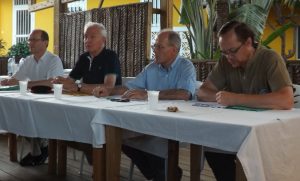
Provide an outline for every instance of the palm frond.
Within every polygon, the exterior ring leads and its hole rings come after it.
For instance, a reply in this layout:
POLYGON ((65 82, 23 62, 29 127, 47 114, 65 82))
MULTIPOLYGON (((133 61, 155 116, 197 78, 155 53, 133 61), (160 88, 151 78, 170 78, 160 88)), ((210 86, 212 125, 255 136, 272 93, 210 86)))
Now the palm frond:
POLYGON ((282 26, 273 32, 263 41, 262 42, 261 44, 265 46, 267 46, 278 37, 283 35, 285 32, 286 31, 290 28, 294 26, 295 25, 291 22, 290 22, 288 23, 287 23, 282 26))
POLYGON ((259 40, 260 40, 264 30, 267 18, 268 12, 264 12, 266 11, 261 7, 255 4, 245 4, 231 13, 230 12, 229 18, 232 20, 237 20, 245 23, 249 25, 255 33, 257 42, 259 40))

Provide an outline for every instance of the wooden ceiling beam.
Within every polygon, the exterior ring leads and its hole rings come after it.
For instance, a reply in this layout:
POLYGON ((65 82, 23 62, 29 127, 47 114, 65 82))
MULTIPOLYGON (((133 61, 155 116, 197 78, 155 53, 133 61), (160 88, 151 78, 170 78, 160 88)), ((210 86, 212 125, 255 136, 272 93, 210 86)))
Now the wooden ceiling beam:
MULTIPOLYGON (((52 7, 54 7, 54 0, 48 0, 43 2, 37 3, 36 4, 36 0, 29 0, 29 5, 30 5, 28 9, 29 12, 34 12, 38 11, 52 7)), ((61 0, 61 2, 62 4, 74 2, 79 0, 61 0)))

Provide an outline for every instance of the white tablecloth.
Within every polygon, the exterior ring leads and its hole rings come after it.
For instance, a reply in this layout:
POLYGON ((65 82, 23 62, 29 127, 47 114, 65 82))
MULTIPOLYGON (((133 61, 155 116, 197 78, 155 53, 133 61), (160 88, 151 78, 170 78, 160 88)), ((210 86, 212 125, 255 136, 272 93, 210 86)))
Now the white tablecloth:
POLYGON ((105 137, 104 126, 98 126, 96 131, 93 131, 90 125, 98 111, 102 108, 109 107, 128 106, 138 104, 144 104, 143 102, 133 101, 125 104, 120 102, 112 102, 104 98, 97 98, 93 96, 76 96, 62 95, 62 100, 55 99, 53 94, 37 94, 27 93, 27 95, 23 96, 17 91, 10 91, 4 92, 3 90, 0 94, 0 129, 8 131, 17 134, 30 137, 35 137, 74 141, 93 144, 95 148, 98 147, 105 143, 105 137), (97 142, 95 142, 94 137, 97 137, 97 142))
POLYGON ((101 109, 94 118, 91 124, 94 130, 104 124, 110 125, 138 132, 169 139, 206 146, 209 147, 237 153, 237 155, 241 162, 247 178, 250 181, 262 181, 266 180, 271 181, 279 181, 286 180, 293 181, 300 180, 300 130, 300 109, 295 109, 287 111, 274 110, 262 111, 260 112, 235 110, 220 108, 200 107, 192 106, 193 102, 167 101, 160 101, 159 110, 152 111, 148 109, 147 105, 143 105, 123 107, 114 107, 101 109), (179 107, 179 112, 174 113, 166 111, 166 106, 175 106, 179 107))

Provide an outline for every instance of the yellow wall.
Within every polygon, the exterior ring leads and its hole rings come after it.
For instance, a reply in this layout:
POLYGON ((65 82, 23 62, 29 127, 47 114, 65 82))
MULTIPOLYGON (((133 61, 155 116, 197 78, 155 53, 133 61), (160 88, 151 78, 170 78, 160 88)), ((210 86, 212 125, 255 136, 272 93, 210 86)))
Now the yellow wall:
POLYGON ((6 51, 4 52, 5 54, 9 47, 11 47, 12 37, 12 0, 1 0, 0 7, 0 39, 3 39, 6 43, 5 45, 6 51))
POLYGON ((53 8, 49 8, 44 10, 35 12, 35 28, 42 29, 48 32, 49 38, 49 43, 48 50, 52 52, 53 52, 54 30, 54 15, 53 8))
MULTIPOLYGON (((271 10, 268 18, 268 22, 264 31, 263 38, 262 38, 263 40, 267 38, 273 31, 268 24, 269 23, 277 29, 278 28, 280 27, 276 21, 275 11, 272 8, 271 10)), ((297 41, 296 40, 293 35, 294 35, 293 29, 288 29, 290 30, 287 30, 285 35, 286 37, 286 41, 285 46, 286 53, 284 54, 288 54, 288 50, 292 50, 293 48, 293 40, 297 41)), ((281 40, 280 38, 276 38, 272 43, 271 42, 269 46, 281 55, 281 40)), ((289 59, 296 59, 296 56, 293 56, 293 57, 289 59)), ((289 9, 286 9, 285 13, 289 12, 289 9)))
MULTIPOLYGON (((118 5, 127 4, 141 2, 138 0, 123 0, 125 1, 121 0, 123 1, 119 0, 105 0, 103 4, 103 7, 117 6, 118 5)), ((99 6, 99 1, 93 0, 88 0, 87 9, 91 9, 96 8, 99 6)))

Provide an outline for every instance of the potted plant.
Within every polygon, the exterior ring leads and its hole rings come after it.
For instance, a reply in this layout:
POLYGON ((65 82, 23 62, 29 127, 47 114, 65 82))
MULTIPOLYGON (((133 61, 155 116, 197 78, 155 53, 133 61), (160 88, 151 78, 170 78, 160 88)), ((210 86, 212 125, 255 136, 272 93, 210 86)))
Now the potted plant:
POLYGON ((3 50, 5 50, 5 43, 3 39, 0 39, 0 58, 3 54, 3 50))
POLYGON ((176 11, 180 14, 180 23, 185 25, 188 29, 188 33, 185 33, 189 44, 191 57, 193 59, 199 60, 212 59, 214 58, 213 53, 213 30, 216 19, 216 4, 217 0, 181 0, 181 8, 180 12, 175 6, 176 11))
POLYGON ((15 57, 15 62, 18 63, 21 58, 24 58, 31 54, 30 53, 28 45, 26 41, 22 41, 24 42, 20 42, 12 46, 12 47, 8 49, 8 56, 12 58, 13 57, 15 57))

